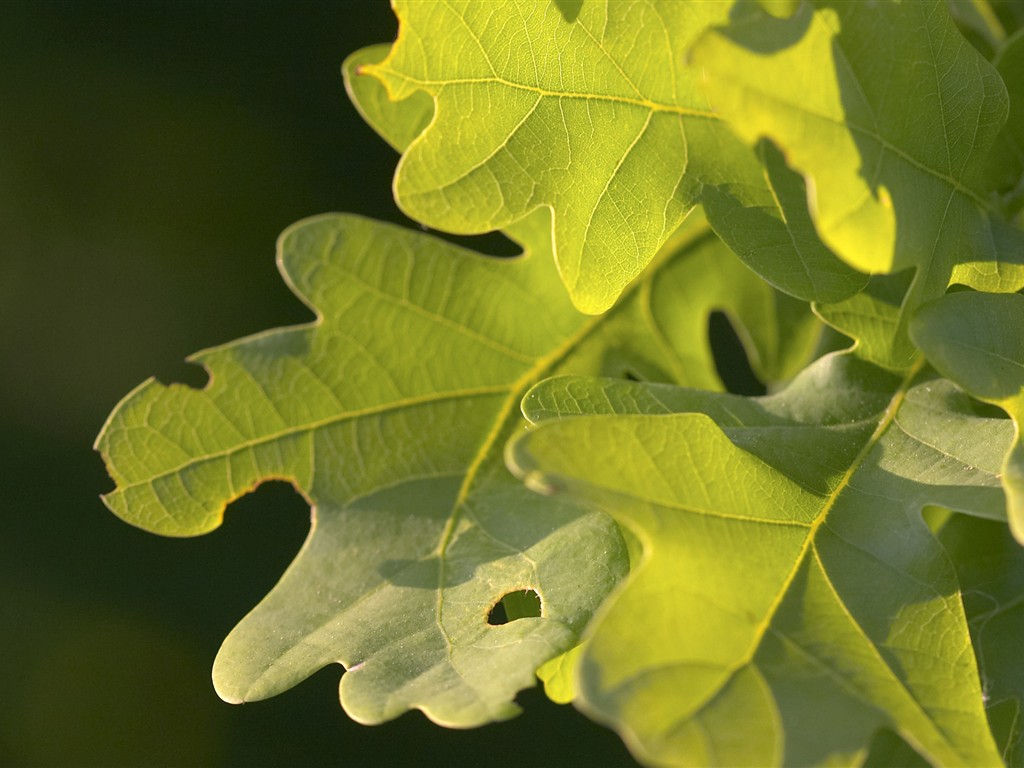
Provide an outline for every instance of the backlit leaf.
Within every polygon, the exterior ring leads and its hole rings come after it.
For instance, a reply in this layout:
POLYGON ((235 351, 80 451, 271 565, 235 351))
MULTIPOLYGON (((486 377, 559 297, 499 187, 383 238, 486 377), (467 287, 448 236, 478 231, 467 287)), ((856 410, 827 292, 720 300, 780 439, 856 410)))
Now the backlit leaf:
POLYGON ((468 727, 514 716, 516 692, 535 684, 620 732, 642 762, 690 765, 991 765, 1024 763, 1019 664, 1021 548, 1024 536, 1024 255, 1024 58, 1019 10, 990 0, 681 2, 676 0, 395 0, 398 40, 352 53, 343 66, 345 86, 360 115, 401 155, 393 184, 399 206, 425 229, 510 237, 523 253, 511 258, 488 257, 429 234, 332 213, 293 225, 279 240, 280 272, 316 319, 212 348, 194 357, 211 377, 204 389, 146 381, 117 406, 96 443, 117 486, 104 500, 125 521, 168 536, 194 536, 218 527, 229 503, 269 480, 286 480, 312 507, 310 535, 281 580, 226 638, 213 669, 217 692, 237 703, 278 694, 326 665, 341 664, 341 705, 360 723, 379 723, 416 708, 445 726, 468 727), (765 398, 723 393, 733 358, 768 387, 765 398))
POLYGON ((490 2, 398 2, 393 3, 400 22, 399 37, 386 60, 360 67, 382 81, 395 101, 427 92, 437 106, 433 119, 407 148, 394 177, 396 200, 408 215, 432 227, 458 233, 477 233, 506 227, 539 206, 552 209, 554 251, 560 273, 576 305, 588 314, 606 310, 629 282, 638 275, 703 194, 709 220, 737 253, 778 287, 801 298, 833 301, 855 293, 864 278, 837 260, 819 241, 807 219, 801 181, 774 169, 769 180, 756 154, 744 147, 710 110, 693 73, 683 66, 685 48, 704 28, 727 20, 728 3, 625 3, 589 0, 570 14, 557 2, 512 2, 501 11, 490 2))
MULTIPOLYGON (((790 379, 809 358, 819 330, 804 304, 761 284, 718 246, 693 249, 685 270, 673 269, 641 287, 642 301, 629 300, 616 311, 633 317, 634 336, 622 331, 609 347, 638 350, 649 360, 663 359, 673 367, 671 373, 636 364, 637 354, 632 366, 623 359, 621 373, 647 379, 688 381, 690 385, 714 389, 720 388, 704 328, 708 312, 719 310, 727 314, 742 337, 753 368, 766 384, 790 379), (742 317, 736 312, 740 306, 745 308, 742 317)), ((403 152, 433 116, 433 100, 418 91, 398 102, 389 101, 379 80, 365 74, 370 66, 385 59, 390 46, 378 45, 361 50, 347 58, 343 70, 349 95, 368 123, 399 152, 403 152)), ((737 235, 729 244, 747 262, 786 264, 787 245, 773 247, 771 238, 780 236, 770 215, 759 214, 755 208, 737 209, 737 201, 721 190, 716 193, 715 214, 723 219, 735 214, 751 217, 726 228, 737 235)), ((859 277, 846 282, 829 272, 828 256, 816 259, 812 253, 797 272, 815 283, 794 286, 801 278, 780 280, 782 289, 798 295, 822 296, 845 295, 855 289, 859 277)), ((791 182, 803 186, 799 177, 779 180, 780 188, 789 191, 791 182)), ((800 216, 800 211, 787 207, 787 216, 800 216)), ((791 245, 792 235, 786 230, 780 235, 791 245)), ((809 220, 796 231, 811 231, 809 220)), ((803 243, 810 252, 815 246, 803 243)), ((832 257, 832 264, 842 264, 832 257)))
MULTIPOLYGON (((779 144, 790 165, 807 176, 812 214, 822 240, 850 265, 869 273, 892 273, 914 267, 916 277, 903 304, 908 308, 941 295, 952 281, 988 291, 1018 291, 1024 284, 1024 233, 1006 223, 986 188, 986 157, 1008 115, 1007 91, 996 70, 964 40, 940 2, 806 2, 792 18, 781 20, 765 14, 748 13, 733 26, 707 33, 690 49, 690 62, 704 74, 706 91, 715 110, 751 145, 766 137, 779 144)), ((911 349, 902 333, 902 356, 909 357, 911 349)), ((910 318, 906 311, 901 316, 901 332, 910 318)))

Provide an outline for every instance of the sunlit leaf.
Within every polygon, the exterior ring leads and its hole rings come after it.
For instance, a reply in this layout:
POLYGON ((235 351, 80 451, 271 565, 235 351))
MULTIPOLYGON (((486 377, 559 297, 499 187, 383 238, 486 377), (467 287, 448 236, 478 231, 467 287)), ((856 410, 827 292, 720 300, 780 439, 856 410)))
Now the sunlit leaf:
MULTIPOLYGON (((942 294, 952 281, 989 291, 1015 291, 1024 286, 1024 233, 1007 224, 985 185, 986 158, 1008 115, 1007 91, 996 70, 964 40, 940 2, 804 3, 794 17, 782 20, 750 11, 734 25, 705 34, 690 50, 690 62, 705 78, 705 89, 714 108, 750 144, 769 138, 780 146, 791 166, 807 176, 811 209, 821 239, 850 265, 869 273, 894 273, 913 267, 916 277, 903 304, 907 309, 942 294)), ((905 338, 898 340, 906 357, 911 350, 905 338)), ((899 323, 903 332, 910 317, 905 310, 899 323)))
POLYGON ((105 502, 127 522, 169 536, 194 536, 218 527, 229 503, 270 479, 288 481, 312 508, 310 536, 276 586, 228 636, 214 666, 214 685, 228 701, 274 696, 328 664, 342 664, 340 700, 353 719, 376 724, 416 708, 445 726, 469 727, 515 715, 517 691, 535 684, 618 731, 642 762, 690 765, 993 765, 1024 762, 1017 653, 1020 554, 1005 525, 1024 543, 1024 295, 1022 52, 1017 10, 988 0, 690 2, 599 0, 396 0, 398 40, 352 53, 342 67, 347 91, 364 120, 401 154, 393 185, 398 205, 425 230, 509 237, 523 252, 511 258, 488 257, 435 236, 334 213, 290 227, 278 243, 282 277, 316 316, 308 325, 270 331, 197 354, 211 381, 204 389, 146 381, 115 409, 97 442, 116 485, 105 502), (768 388, 765 398, 724 394, 732 355, 768 388))
POLYGON ((197 355, 212 377, 204 391, 149 381, 127 398, 113 415, 98 444, 119 487, 105 498, 110 508, 130 522, 167 535, 196 535, 219 525, 226 504, 268 478, 291 481, 313 506, 313 527, 303 549, 271 594, 228 636, 215 664, 214 679, 221 696, 235 702, 263 698, 286 689, 326 664, 343 663, 341 700, 353 719, 377 723, 417 707, 444 724, 467 726, 513 715, 515 691, 532 684, 536 666, 567 647, 625 566, 618 535, 601 517, 584 514, 572 504, 530 504, 512 514, 521 491, 500 464, 500 445, 518 426, 516 407, 523 389, 547 371, 557 369, 592 330, 563 295, 547 258, 487 259, 428 237, 352 217, 325 216, 298 224, 281 237, 281 268, 292 286, 319 314, 311 326, 271 332, 197 355), (534 589, 543 599, 543 615, 493 626, 486 621, 490 610, 506 593, 534 589), (579 545, 578 557, 563 556, 568 541, 579 545), (583 554, 592 548, 607 554, 599 560, 583 554))
MULTIPOLYGON (((686 381, 692 386, 720 389, 705 328, 708 312, 724 311, 740 334, 752 366, 766 384, 790 379, 807 362, 819 330, 804 304, 757 281, 738 262, 709 240, 706 247, 694 247, 685 268, 673 267, 640 288, 641 300, 629 299, 615 311, 632 318, 631 325, 613 324, 618 338, 601 346, 633 351, 631 363, 621 356, 619 373, 647 379, 686 381), (673 370, 663 372, 637 362, 641 358, 665 361, 673 370)), ((433 116, 433 100, 419 91, 398 102, 389 101, 379 80, 365 74, 370 65, 383 61, 391 48, 382 44, 358 51, 346 60, 343 70, 349 95, 368 123, 399 152, 403 152, 433 116)), ((724 219, 734 214, 752 217, 726 229, 737 234, 728 244, 749 263, 774 262, 784 267, 792 241, 789 232, 783 232, 787 245, 773 247, 771 238, 779 235, 769 215, 760 214, 753 208, 738 210, 736 200, 720 190, 716 194, 715 214, 724 219)), ((817 296, 847 295, 856 288, 859 277, 845 283, 830 272, 830 266, 841 262, 810 254, 799 274, 814 282, 789 292, 817 296)), ((802 186, 802 180, 789 171, 790 178, 779 182, 787 189, 791 182, 802 186)), ((801 278, 781 279, 783 289, 791 289, 801 278)), ((789 216, 800 216, 800 211, 787 206, 789 216)), ((810 220, 797 231, 811 230, 810 220)), ((805 243, 806 249, 813 250, 814 244, 805 243)))
POLYGON ((506 227, 539 206, 552 209, 554 251, 561 275, 576 305, 585 312, 603 312, 644 267, 706 190, 708 219, 737 252, 777 286, 802 298, 835 300, 856 292, 864 278, 838 261, 818 241, 810 224, 788 210, 800 182, 773 170, 775 191, 755 155, 722 126, 698 88, 695 75, 683 66, 684 51, 696 35, 712 24, 727 20, 728 3, 623 3, 589 0, 570 13, 556 2, 511 2, 501 14, 493 4, 472 2, 398 2, 394 4, 401 25, 398 39, 386 60, 360 67, 381 80, 396 101, 428 93, 437 107, 433 118, 404 154, 395 176, 395 198, 406 213, 430 226, 457 233, 477 233, 506 227), (757 237, 774 252, 761 252, 753 246, 757 237))

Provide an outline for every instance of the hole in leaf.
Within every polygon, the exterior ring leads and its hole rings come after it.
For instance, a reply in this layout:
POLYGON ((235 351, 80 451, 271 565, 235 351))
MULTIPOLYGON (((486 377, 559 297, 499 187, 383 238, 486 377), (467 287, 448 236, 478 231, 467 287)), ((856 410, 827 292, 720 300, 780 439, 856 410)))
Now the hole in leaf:
POLYGON ((494 626, 499 626, 523 618, 533 618, 542 616, 542 604, 539 594, 534 590, 519 590, 507 593, 494 604, 487 616, 487 624, 494 626))
POLYGON ((748 396, 763 396, 767 390, 751 368, 745 349, 731 322, 723 312, 716 311, 711 313, 708 326, 709 340, 717 372, 728 392, 748 396))

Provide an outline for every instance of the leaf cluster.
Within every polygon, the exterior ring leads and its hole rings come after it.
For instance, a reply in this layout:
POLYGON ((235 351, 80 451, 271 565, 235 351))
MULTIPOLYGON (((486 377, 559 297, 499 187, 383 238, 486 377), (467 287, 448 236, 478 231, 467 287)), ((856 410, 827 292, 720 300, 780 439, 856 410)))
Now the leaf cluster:
POLYGON ((218 694, 237 703, 276 695, 328 664, 342 664, 341 705, 358 722, 380 723, 416 708, 441 725, 468 728, 515 715, 514 695, 541 677, 548 695, 617 730, 642 763, 692 765, 852 764, 1024 765, 1018 642, 1024 635, 1024 443, 1024 13, 1001 2, 690 2, 393 0, 401 27, 396 42, 354 52, 343 65, 347 92, 366 121, 401 154, 393 183, 397 206, 425 227, 460 235, 500 231, 522 249, 514 258, 487 257, 437 237, 340 213, 295 223, 278 241, 280 273, 317 319, 213 348, 193 357, 211 376, 203 390, 148 380, 117 405, 96 443, 117 486, 104 500, 119 518, 165 536, 194 536, 214 529, 231 502, 272 478, 290 482, 312 507, 311 534, 278 584, 226 638, 213 668, 218 694), (754 397, 726 392, 707 333, 713 313, 727 316, 767 394, 754 397))

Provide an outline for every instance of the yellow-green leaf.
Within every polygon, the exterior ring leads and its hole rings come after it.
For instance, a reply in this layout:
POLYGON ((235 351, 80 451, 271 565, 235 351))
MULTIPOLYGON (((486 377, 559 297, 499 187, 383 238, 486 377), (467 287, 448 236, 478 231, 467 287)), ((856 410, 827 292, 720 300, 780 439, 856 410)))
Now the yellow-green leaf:
POLYGON ((976 415, 963 391, 919 366, 899 377, 846 353, 815 362, 779 395, 753 399, 670 387, 570 377, 543 382, 526 397, 524 410, 539 426, 508 446, 509 465, 533 487, 594 502, 635 534, 644 546, 644 559, 589 627, 578 670, 579 703, 590 715, 617 728, 643 762, 702 766, 859 764, 879 727, 890 727, 936 765, 999 765, 1000 757, 986 720, 982 691, 955 570, 920 514, 930 503, 997 520, 1005 515, 998 468, 1013 434, 1008 421, 976 415), (616 446, 614 451, 581 452, 580 445, 616 446))

